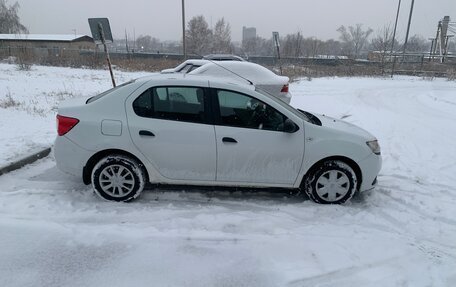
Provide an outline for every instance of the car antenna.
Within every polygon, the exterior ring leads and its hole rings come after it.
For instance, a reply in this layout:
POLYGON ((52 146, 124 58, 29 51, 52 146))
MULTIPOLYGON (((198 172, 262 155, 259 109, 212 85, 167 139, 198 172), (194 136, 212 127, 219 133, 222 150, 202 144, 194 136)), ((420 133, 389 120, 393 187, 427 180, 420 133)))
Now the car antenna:
POLYGON ((248 82, 249 84, 254 86, 254 83, 250 80, 227 68, 222 65, 221 65, 210 59, 204 59, 204 57, 203 56, 198 54, 199 53, 194 53, 194 55, 196 55, 200 57, 205 60, 206 60, 231 73, 244 80, 248 82))

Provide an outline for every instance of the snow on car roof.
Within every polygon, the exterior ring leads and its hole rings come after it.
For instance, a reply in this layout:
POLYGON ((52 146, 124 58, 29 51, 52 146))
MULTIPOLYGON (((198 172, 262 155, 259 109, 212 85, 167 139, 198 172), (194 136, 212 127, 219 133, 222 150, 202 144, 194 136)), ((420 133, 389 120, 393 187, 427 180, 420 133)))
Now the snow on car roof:
POLYGON ((140 82, 144 82, 156 80, 187 80, 190 84, 193 82, 199 82, 202 80, 207 81, 214 85, 217 84, 224 85, 228 84, 237 86, 251 90, 255 90, 255 87, 244 80, 240 79, 232 78, 222 78, 218 76, 214 75, 202 74, 189 74, 171 73, 173 74, 154 73, 154 74, 136 79, 136 81, 140 82))
POLYGON ((255 84, 260 82, 264 84, 269 82, 274 83, 278 77, 281 77, 264 67, 255 63, 235 61, 226 61, 224 62, 212 62, 204 65, 196 69, 188 74, 194 75, 201 74, 211 75, 221 77, 239 78, 240 80, 243 78, 247 79, 255 84))

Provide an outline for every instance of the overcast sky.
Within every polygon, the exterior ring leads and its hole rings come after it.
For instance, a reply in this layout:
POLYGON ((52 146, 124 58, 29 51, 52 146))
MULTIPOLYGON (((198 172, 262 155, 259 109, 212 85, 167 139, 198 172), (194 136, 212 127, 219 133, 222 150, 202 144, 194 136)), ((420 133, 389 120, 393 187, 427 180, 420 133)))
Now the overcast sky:
MULTIPOLYGON (((306 37, 314 36, 321 39, 338 38, 337 28, 341 25, 353 25, 359 22, 377 31, 386 24, 394 24, 398 0, 283 0, 277 1, 255 0, 186 0, 186 16, 187 20, 196 15, 203 15, 209 24, 214 24, 222 16, 231 24, 233 41, 241 40, 242 26, 256 27, 258 36, 270 38, 272 31, 279 31, 281 35, 299 31, 306 37)), ((114 37, 123 38, 126 30, 130 37, 146 34, 165 40, 177 40, 181 39, 181 0, 130 0, 126 1, 110 0, 17 0, 21 6, 20 11, 21 20, 31 33, 40 34, 73 34, 75 28, 78 34, 90 34, 87 18, 98 17, 109 17, 114 37)), ((456 22, 456 0, 416 0, 412 23, 411 34, 420 34, 426 38, 435 36, 438 21, 448 14, 456 22)), ((402 4, 398 29, 399 39, 404 38, 411 4, 411 0, 402 0, 402 4)))

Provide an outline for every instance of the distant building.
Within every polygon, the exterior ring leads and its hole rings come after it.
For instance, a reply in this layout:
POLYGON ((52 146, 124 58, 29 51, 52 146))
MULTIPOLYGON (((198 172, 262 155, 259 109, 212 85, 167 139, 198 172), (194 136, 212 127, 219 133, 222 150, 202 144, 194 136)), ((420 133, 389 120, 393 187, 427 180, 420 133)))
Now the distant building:
POLYGON ((254 27, 245 27, 244 25, 243 30, 243 34, 242 40, 244 44, 247 40, 254 39, 257 37, 256 32, 256 28, 254 27))
POLYGON ((79 54, 80 51, 95 50, 96 46, 92 38, 86 35, 64 35, 42 34, 0 34, 0 51, 2 55, 6 54, 7 50, 11 53, 18 49, 25 49, 32 52, 35 55, 42 56, 67 54, 79 54))

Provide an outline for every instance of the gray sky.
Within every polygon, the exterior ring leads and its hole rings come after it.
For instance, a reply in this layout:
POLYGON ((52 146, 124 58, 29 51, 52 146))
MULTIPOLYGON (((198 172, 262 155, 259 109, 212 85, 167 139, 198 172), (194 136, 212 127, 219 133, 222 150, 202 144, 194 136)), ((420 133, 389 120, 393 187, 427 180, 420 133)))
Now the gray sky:
MULTIPOLYGON (((258 35, 267 38, 271 37, 271 31, 279 31, 281 35, 299 31, 306 37, 314 36, 321 39, 338 38, 337 28, 341 25, 353 25, 360 22, 376 31, 386 24, 394 24, 398 0, 284 0, 276 1, 254 0, 186 0, 186 15, 187 21, 194 15, 203 15, 209 24, 214 24, 219 18, 224 17, 231 24, 233 40, 241 40, 242 26, 256 27, 258 35)), ((44 34, 71 34, 75 28, 78 34, 90 34, 87 18, 96 17, 109 17, 114 37, 123 38, 126 29, 129 36, 146 34, 165 40, 179 40, 181 36, 181 0, 130 0, 126 1, 106 0, 17 0, 21 6, 20 11, 21 21, 27 26, 31 33, 44 34)), ((426 38, 434 36, 438 21, 446 15, 452 16, 452 21, 456 21, 456 0, 416 0, 411 34, 420 34, 426 38)), ((399 39, 404 38, 410 8, 411 0, 402 0, 402 4, 398 32, 399 39)))

